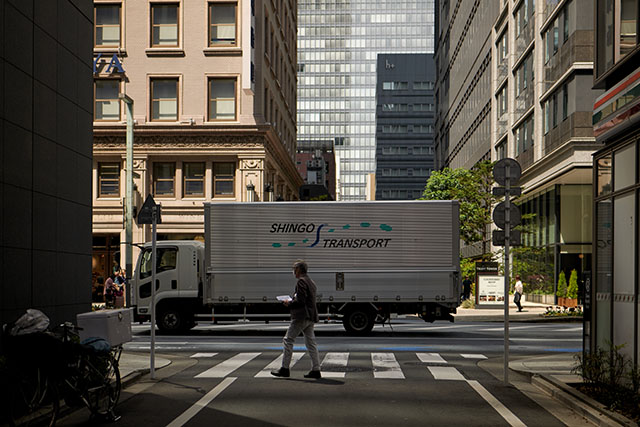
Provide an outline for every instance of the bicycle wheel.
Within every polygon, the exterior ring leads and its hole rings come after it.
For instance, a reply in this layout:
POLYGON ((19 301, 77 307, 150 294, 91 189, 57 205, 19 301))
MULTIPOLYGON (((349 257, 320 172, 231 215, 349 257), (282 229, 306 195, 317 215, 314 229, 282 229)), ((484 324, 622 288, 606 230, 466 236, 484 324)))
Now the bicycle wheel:
POLYGON ((96 364, 92 364, 91 369, 93 372, 96 380, 92 382, 92 386, 88 391, 86 397, 89 403, 89 408, 93 414, 103 416, 108 415, 112 415, 112 411, 116 405, 119 399, 121 390, 121 382, 120 373, 117 360, 110 354, 107 356, 101 356, 97 369, 96 364))
POLYGON ((44 373, 39 367, 35 368, 31 368, 27 371, 23 370, 16 372, 13 376, 12 384, 14 388, 11 398, 11 408, 10 425, 15 426, 43 425, 54 426, 59 412, 59 400, 58 391, 55 382, 44 373))

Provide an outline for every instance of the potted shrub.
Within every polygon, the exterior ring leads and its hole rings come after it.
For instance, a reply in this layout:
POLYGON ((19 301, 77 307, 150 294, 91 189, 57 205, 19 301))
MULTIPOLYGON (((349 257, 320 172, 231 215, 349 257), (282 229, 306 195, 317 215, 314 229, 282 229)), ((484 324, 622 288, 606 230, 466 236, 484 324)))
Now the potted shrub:
POLYGON ((558 298, 558 305, 563 306, 565 306, 565 300, 567 296, 567 285, 566 276, 564 272, 565 271, 561 271, 559 275, 556 294, 558 298))
POLYGON ((571 272, 565 301, 565 305, 569 307, 577 307, 578 287, 578 277, 577 272, 574 268, 571 272))

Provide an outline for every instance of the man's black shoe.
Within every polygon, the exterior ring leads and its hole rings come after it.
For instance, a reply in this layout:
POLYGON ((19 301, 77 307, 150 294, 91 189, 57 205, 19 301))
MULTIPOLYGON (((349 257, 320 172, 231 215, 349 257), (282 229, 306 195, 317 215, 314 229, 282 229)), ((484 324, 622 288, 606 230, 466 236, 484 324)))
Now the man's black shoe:
POLYGON ((321 377, 321 372, 318 370, 312 370, 308 372, 308 373, 304 375, 305 378, 309 378, 320 379, 321 377))
POLYGON ((286 368, 282 368, 282 366, 280 369, 271 371, 271 375, 278 377, 290 377, 290 370, 286 368))

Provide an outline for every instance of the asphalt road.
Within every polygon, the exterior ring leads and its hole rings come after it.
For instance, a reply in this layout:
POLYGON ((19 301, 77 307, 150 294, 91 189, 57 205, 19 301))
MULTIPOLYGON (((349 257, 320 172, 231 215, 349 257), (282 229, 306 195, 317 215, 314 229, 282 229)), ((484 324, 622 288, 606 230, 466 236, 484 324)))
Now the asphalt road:
MULTIPOLYGON (((216 325, 202 326, 184 336, 158 336, 156 353, 172 360, 172 364, 158 371, 155 381, 145 377, 125 390, 117 409, 122 418, 116 425, 120 427, 145 425, 234 426, 429 426, 469 425, 474 426, 558 426, 563 424, 542 406, 513 386, 506 386, 479 365, 502 355, 502 331, 500 323, 432 324, 406 319, 393 324, 393 333, 388 326, 377 328, 369 337, 348 337, 339 324, 319 324, 317 330, 324 377, 317 381, 302 378, 311 364, 302 346, 295 348, 302 356, 292 368, 292 378, 284 379, 271 377, 267 371, 279 363, 282 336, 287 323, 216 325)), ((573 351, 581 346, 581 324, 514 324, 511 329, 511 349, 514 354, 538 354, 554 351, 573 351)), ((149 325, 136 325, 134 341, 126 345, 126 351, 149 352, 149 325)), ((81 411, 62 420, 60 425, 98 425, 100 420, 88 420, 88 414, 81 411)))

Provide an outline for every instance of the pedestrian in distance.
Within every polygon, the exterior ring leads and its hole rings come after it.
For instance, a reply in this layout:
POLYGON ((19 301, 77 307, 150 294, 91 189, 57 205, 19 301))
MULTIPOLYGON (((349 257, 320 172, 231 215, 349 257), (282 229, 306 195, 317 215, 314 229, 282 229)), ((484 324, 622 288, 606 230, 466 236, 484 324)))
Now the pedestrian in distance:
POLYGON ((309 277, 307 273, 308 267, 306 262, 302 260, 297 260, 293 265, 293 273, 297 280, 294 296, 291 300, 283 301, 284 305, 289 307, 291 316, 291 321, 288 329, 283 341, 283 356, 281 369, 271 371, 271 374, 278 377, 290 377, 290 367, 293 351, 293 347, 296 337, 303 333, 306 347, 312 361, 311 371, 304 375, 305 378, 312 378, 319 379, 321 376, 318 350, 314 332, 314 326, 319 320, 316 302, 316 295, 317 289, 315 283, 309 277))
POLYGON ((514 287, 514 302, 518 308, 518 312, 522 312, 521 299, 523 291, 523 284, 522 284, 520 275, 516 275, 515 277, 516 279, 516 283, 514 287))
POLYGON ((466 276, 465 279, 462 284, 463 286, 463 300, 467 300, 470 298, 471 288, 472 282, 468 276, 466 276))

